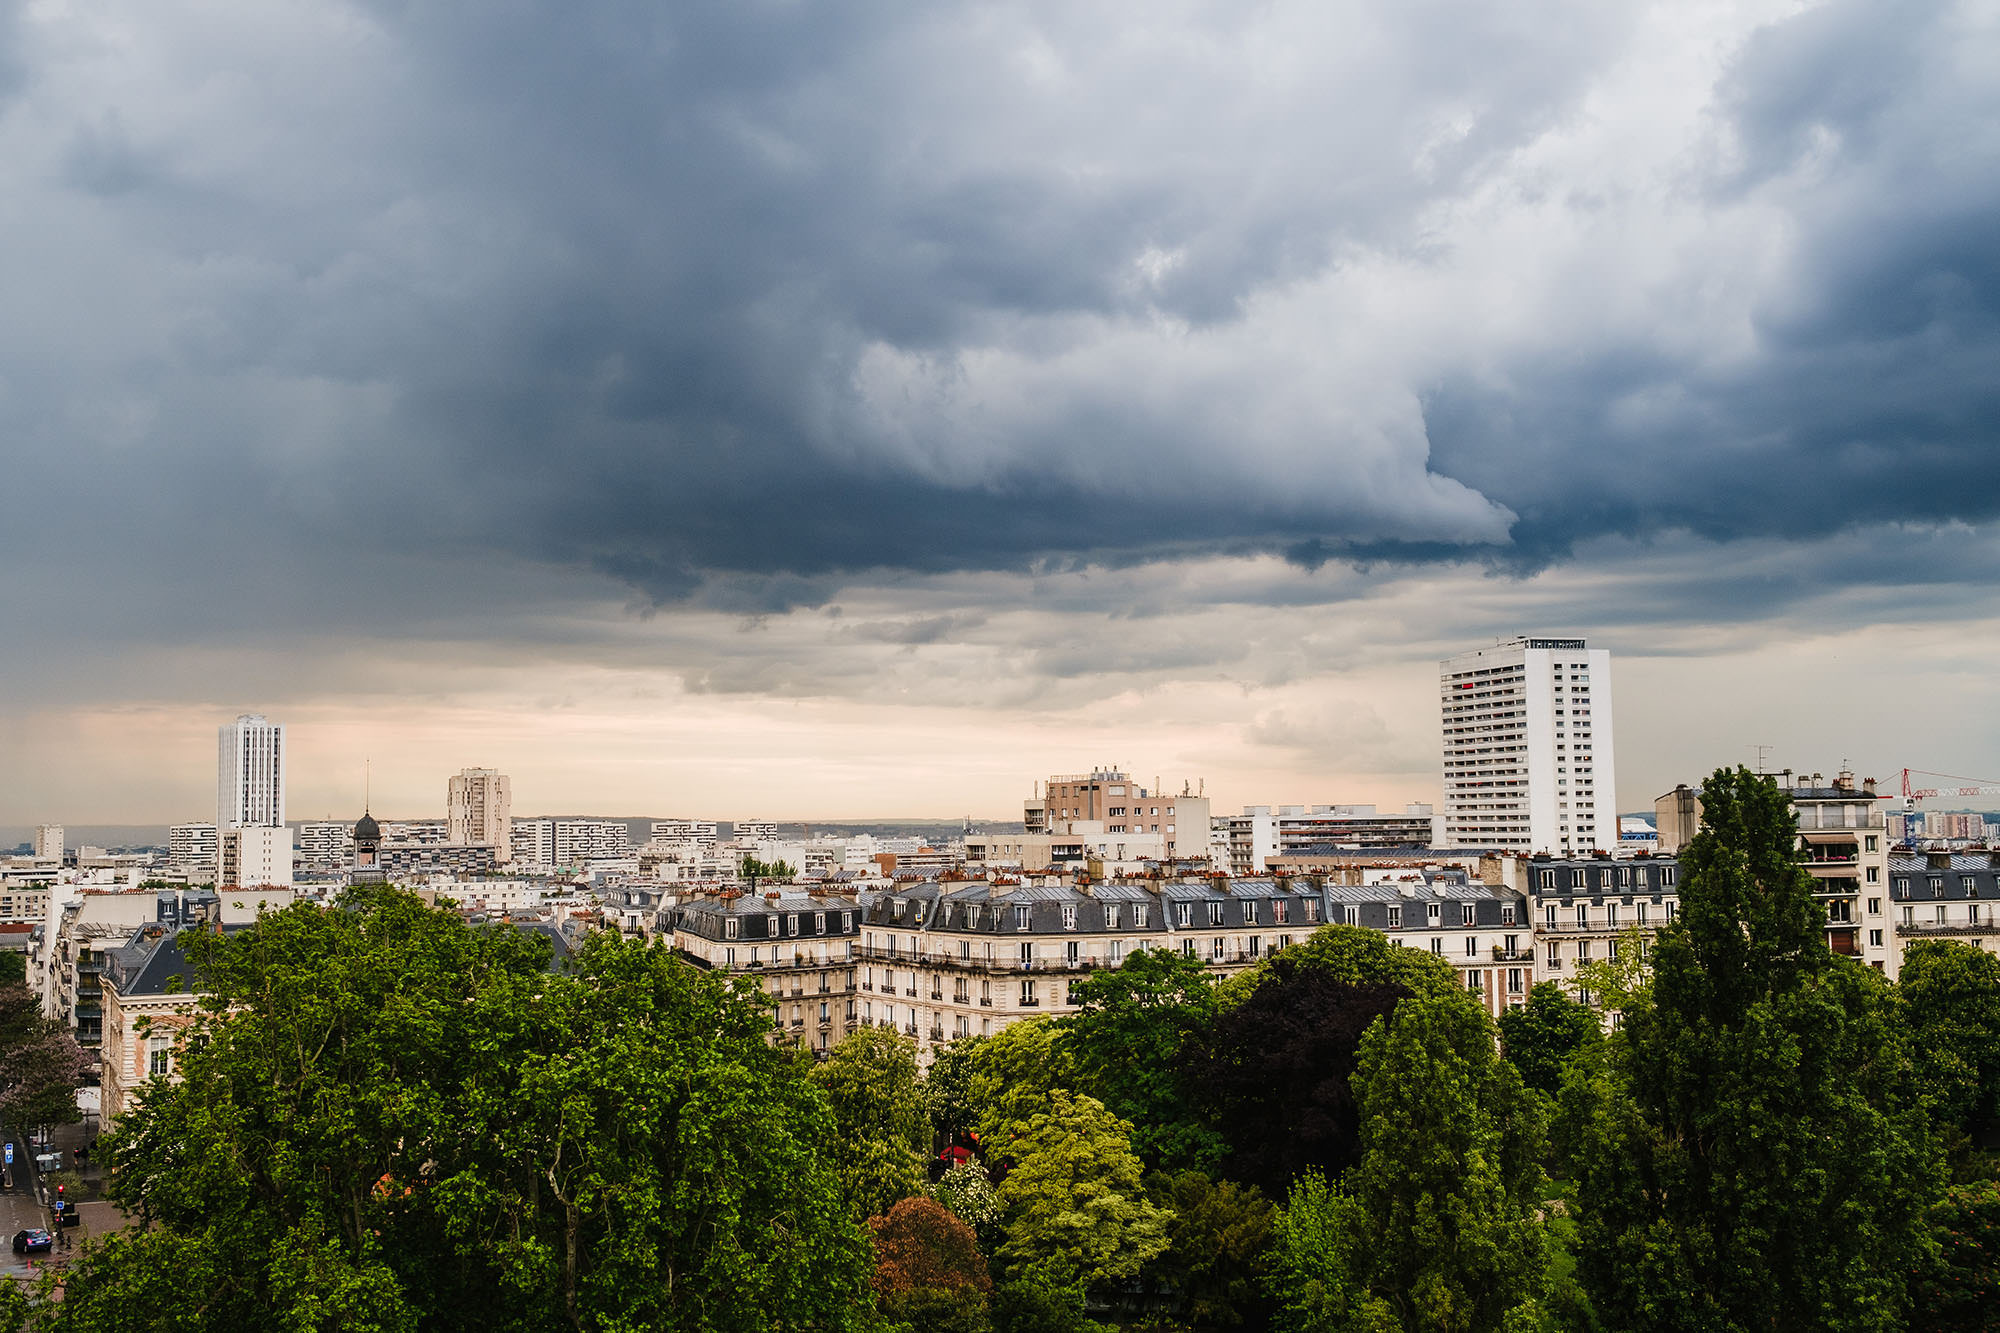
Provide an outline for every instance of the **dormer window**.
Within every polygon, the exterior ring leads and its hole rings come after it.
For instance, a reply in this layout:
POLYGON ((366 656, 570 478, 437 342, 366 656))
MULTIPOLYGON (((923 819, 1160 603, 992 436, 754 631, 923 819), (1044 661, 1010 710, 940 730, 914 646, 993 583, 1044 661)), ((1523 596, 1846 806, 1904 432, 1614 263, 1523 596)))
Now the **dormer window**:
POLYGON ((1105 928, 1109 930, 1119 929, 1120 915, 1120 907, 1116 904, 1107 904, 1105 908, 1105 928))

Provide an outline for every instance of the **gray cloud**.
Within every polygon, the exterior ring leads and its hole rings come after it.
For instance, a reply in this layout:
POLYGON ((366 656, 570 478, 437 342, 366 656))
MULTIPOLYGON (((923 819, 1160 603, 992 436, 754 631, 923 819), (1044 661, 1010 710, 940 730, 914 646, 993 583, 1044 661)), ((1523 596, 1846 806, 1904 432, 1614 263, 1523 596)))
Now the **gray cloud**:
MULTIPOLYGON (((1 224, 11 313, 0 329, 0 427, 16 494, 37 496, 0 539, 22 591, 173 637, 295 623, 448 636, 454 615, 514 616, 528 641, 574 629, 548 609, 600 577, 650 604, 773 617, 866 587, 905 589, 912 606, 847 632, 909 649, 998 632, 974 604, 917 606, 909 582, 993 570, 1022 605, 1129 618, 1179 614, 1175 574, 1126 582, 1099 608, 1076 575, 1278 552, 1314 574, 1231 595, 1321 606, 1427 566, 1538 570, 1602 541, 1748 543, 1990 523, 2000 352, 1994 34, 1961 8, 1833 5, 1711 37, 1730 58, 1647 83, 1670 14, 1553 0, 1541 5, 1231 6, 307 5, 245 23, 129 5, 122 42, 53 14, 0 13, 0 162, 19 187, 1 224)), ((1052 676, 1201 669, 1225 651, 1121 627, 1116 635, 1027 646, 1021 670, 1052 676)), ((1884 577, 1880 546, 1799 577, 1692 572, 1672 596, 1767 610, 1884 577)), ((693 667, 710 688, 810 688, 803 666, 693 667)))

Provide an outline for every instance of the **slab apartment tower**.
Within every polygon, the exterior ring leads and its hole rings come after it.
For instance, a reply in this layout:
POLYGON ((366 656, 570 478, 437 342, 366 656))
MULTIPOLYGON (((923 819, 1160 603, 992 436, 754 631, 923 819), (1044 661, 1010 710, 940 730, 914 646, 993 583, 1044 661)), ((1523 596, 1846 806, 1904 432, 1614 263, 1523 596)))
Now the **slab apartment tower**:
POLYGON ((1443 845, 1574 856, 1619 849, 1609 650, 1588 648, 1584 639, 1520 637, 1444 659, 1440 664, 1443 747, 1443 845))
POLYGON ((292 834, 285 821, 286 753, 285 727, 257 714, 246 714, 219 728, 217 848, 216 884, 222 886, 270 885, 288 887, 292 884, 292 834))

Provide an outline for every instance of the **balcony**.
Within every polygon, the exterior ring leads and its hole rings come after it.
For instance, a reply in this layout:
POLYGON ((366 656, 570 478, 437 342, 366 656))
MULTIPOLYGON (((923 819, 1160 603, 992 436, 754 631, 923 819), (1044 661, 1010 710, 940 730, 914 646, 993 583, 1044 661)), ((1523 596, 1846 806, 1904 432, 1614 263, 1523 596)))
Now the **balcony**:
POLYGON ((983 997, 978 1001, 981 1006, 989 1007, 994 1003, 990 997, 983 997))
POLYGON ((1956 936, 1976 936, 2000 934, 2000 922, 1989 921, 1978 924, 1900 923, 1895 926, 1896 933, 1943 937, 1956 936))
POLYGON ((1534 955, 1532 949, 1517 949, 1510 951, 1498 946, 1491 948, 1491 955, 1494 961, 1509 962, 1532 962, 1534 955))

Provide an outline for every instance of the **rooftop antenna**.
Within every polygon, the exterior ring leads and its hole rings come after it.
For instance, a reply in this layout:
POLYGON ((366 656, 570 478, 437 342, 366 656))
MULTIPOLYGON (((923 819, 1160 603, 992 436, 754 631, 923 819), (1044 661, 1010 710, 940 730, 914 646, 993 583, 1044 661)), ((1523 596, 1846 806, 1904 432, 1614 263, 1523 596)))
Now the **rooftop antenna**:
POLYGON ((1753 747, 1757 753, 1757 770, 1760 775, 1766 772, 1768 767, 1768 751, 1773 747, 1768 744, 1758 744, 1753 747))
POLYGON ((372 759, 364 757, 364 815, 372 812, 372 759))

